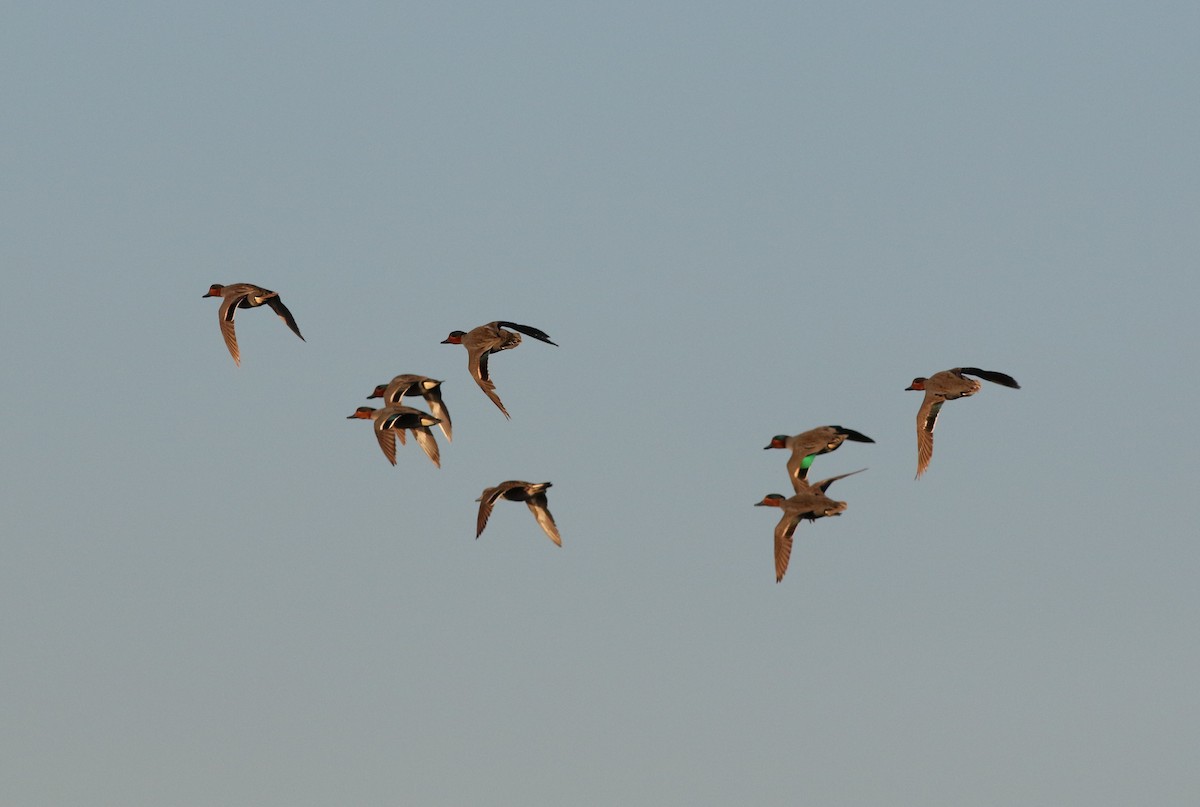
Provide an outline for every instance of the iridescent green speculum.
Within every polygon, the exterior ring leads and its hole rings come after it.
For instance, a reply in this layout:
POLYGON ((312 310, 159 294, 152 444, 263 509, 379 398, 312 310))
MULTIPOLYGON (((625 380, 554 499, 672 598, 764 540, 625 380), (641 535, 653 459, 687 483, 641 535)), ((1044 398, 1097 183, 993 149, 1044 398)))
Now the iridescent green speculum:
POLYGON ((805 456, 800 465, 801 470, 808 470, 811 466, 815 458, 816 454, 811 454, 805 456))

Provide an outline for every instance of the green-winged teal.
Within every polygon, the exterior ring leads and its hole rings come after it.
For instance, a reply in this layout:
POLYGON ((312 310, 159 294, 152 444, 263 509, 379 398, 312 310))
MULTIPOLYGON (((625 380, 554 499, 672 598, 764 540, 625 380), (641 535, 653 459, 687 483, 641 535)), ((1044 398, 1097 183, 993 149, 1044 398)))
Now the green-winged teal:
POLYGON ((1016 389, 1020 388, 1016 380, 1007 374, 970 367, 960 367, 936 373, 928 378, 922 377, 915 378, 906 390, 924 391, 925 395, 916 419, 918 446, 918 461, 916 478, 920 478, 927 469, 933 453, 933 434, 940 411, 945 401, 973 395, 981 389, 980 382, 964 376, 972 375, 1000 385, 1016 389))
POLYGON ((222 303, 219 309, 219 318, 220 328, 226 345, 236 365, 240 366, 240 354, 235 332, 234 317, 237 308, 253 308, 266 304, 279 316, 298 337, 305 341, 291 313, 281 300, 278 293, 252 284, 239 283, 230 285, 212 284, 209 290, 203 297, 222 297, 222 303))

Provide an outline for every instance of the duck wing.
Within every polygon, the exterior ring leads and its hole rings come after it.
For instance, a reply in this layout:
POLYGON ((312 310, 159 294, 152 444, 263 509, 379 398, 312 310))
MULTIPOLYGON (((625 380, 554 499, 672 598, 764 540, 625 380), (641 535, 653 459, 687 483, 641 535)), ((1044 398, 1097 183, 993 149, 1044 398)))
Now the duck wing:
POLYGON ((439 449, 435 438, 430 430, 427 426, 418 426, 412 428, 416 441, 435 465, 440 469, 440 458, 439 449))
POLYGON ((793 534, 800 520, 799 516, 788 513, 783 516, 777 525, 774 534, 774 552, 777 583, 781 581, 787 570, 793 545, 793 534))
POLYGON ((562 546, 561 538, 555 522, 548 508, 548 501, 545 492, 539 492, 530 497, 526 502, 527 506, 548 537, 558 546, 562 546))
POLYGON ((511 419, 511 417, 495 391, 495 385, 491 380, 477 378, 476 382, 488 397, 500 410, 504 414, 506 418, 511 419))
POLYGON ((485 488, 480 497, 477 499, 480 503, 477 519, 477 530, 476 539, 480 536, 485 528, 495 503, 498 498, 507 490, 513 486, 509 483, 500 483, 502 484, 494 487, 485 488))
POLYGON ((972 375, 997 384, 1016 389, 1021 388, 1016 380, 1010 376, 1001 372, 984 370, 977 368, 967 367, 963 367, 958 369, 961 374, 972 375))
POLYGON ((495 321, 494 325, 505 328, 511 329, 554 346, 559 346, 550 339, 549 335, 537 328, 508 321, 495 321))
POLYGON ((855 471, 842 474, 818 481, 810 487, 818 489, 823 493, 826 492, 832 483, 843 478, 857 474, 868 469, 864 468, 855 471))
MULTIPOLYGON (((395 439, 397 431, 386 425, 386 418, 375 418, 375 434, 380 447, 390 464, 396 465, 396 448, 395 439)), ((403 435, 401 431, 401 439, 403 443, 403 435)))
POLYGON ((488 360, 491 350, 484 348, 481 348, 469 351, 469 371, 474 379, 478 382, 490 380, 488 360))
POLYGON ((875 443, 873 439, 855 430, 839 426, 836 426, 837 433, 852 441, 870 443, 875 443))
POLYGON ((920 478, 926 470, 932 458, 934 429, 944 400, 935 393, 927 392, 922 405, 917 414, 918 462, 916 478, 920 478))
POLYGON ((435 387, 424 391, 423 396, 429 407, 430 413, 441 421, 439 425, 448 441, 452 441, 452 425, 450 416, 442 398, 440 387, 435 387))
POLYGON ((240 292, 223 297, 219 312, 220 329, 226 345, 236 365, 240 367, 240 354, 235 331, 234 318, 238 305, 248 297, 248 292, 240 292))
POLYGON ((273 310, 302 341, 306 341, 302 335, 294 318, 290 311, 281 300, 277 293, 266 300, 266 304, 273 310))

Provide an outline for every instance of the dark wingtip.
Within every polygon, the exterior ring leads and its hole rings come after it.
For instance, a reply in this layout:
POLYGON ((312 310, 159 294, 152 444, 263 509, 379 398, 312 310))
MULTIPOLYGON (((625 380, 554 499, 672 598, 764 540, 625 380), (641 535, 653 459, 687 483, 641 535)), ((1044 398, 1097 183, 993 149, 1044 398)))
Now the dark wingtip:
POLYGON ((1019 390, 1020 386, 1016 380, 1007 374, 994 372, 989 372, 988 374, 981 377, 1000 385, 1019 390))
POLYGON ((844 436, 849 440, 859 442, 872 443, 876 442, 872 438, 858 431, 840 426, 834 426, 838 433, 844 436))
POLYGON ((978 368, 971 367, 969 368, 961 368, 961 372, 965 374, 973 375, 988 381, 1011 388, 1018 389, 1021 387, 1014 378, 1007 374, 1001 372, 985 370, 978 368))

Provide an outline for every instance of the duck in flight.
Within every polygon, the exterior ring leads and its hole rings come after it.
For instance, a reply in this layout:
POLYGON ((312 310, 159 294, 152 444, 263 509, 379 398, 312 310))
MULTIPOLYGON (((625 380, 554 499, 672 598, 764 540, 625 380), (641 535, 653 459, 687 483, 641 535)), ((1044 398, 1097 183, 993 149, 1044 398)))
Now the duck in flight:
POLYGON ((929 377, 916 377, 906 391, 924 391, 925 395, 916 419, 918 450, 918 461, 916 478, 920 478, 927 469, 933 454, 933 434, 941 408, 946 401, 976 394, 982 387, 980 382, 966 376, 974 376, 1009 388, 1020 389, 1018 382, 1008 374, 971 367, 960 367, 936 373, 929 377))
POLYGON ((367 399, 382 398, 385 404, 400 404, 405 396, 422 396, 428 405, 431 414, 439 420, 439 426, 448 441, 452 441, 452 425, 449 413, 442 398, 441 389, 442 382, 422 375, 410 374, 402 374, 394 377, 388 384, 379 384, 367 399))
POLYGON ((522 342, 521 333, 551 345, 557 346, 546 333, 536 328, 507 321, 495 321, 465 332, 460 330, 452 331, 441 344, 459 344, 467 348, 469 371, 476 382, 493 403, 510 419, 509 414, 495 391, 495 385, 489 378, 488 359, 491 354, 517 347, 522 342))
POLYGON ((794 532, 801 520, 814 521, 819 518, 837 516, 847 509, 847 502, 835 501, 826 495, 826 491, 833 482, 865 470, 864 469, 824 479, 810 485, 806 482, 800 482, 795 495, 787 497, 777 493, 769 494, 754 505, 778 507, 782 509, 783 514, 774 531, 774 552, 777 584, 786 573, 792 549, 794 532))
POLYGON ((486 488, 477 500, 480 504, 477 519, 477 538, 482 534, 496 501, 502 498, 514 501, 524 501, 543 530, 553 543, 561 547, 562 543, 557 526, 549 510, 545 491, 553 484, 549 482, 533 483, 517 480, 508 480, 494 487, 486 488))
POLYGON ((408 429, 412 431, 418 444, 425 452, 436 467, 440 468, 440 455, 437 442, 429 428, 439 420, 429 414, 411 407, 393 404, 378 409, 362 406, 346 419, 359 419, 372 420, 377 441, 386 458, 392 465, 396 465, 396 448, 395 441, 398 436, 402 445, 406 444, 404 431, 408 429))
POLYGON ((830 425, 815 428, 793 436, 783 435, 776 435, 764 449, 789 449, 792 453, 787 463, 788 472, 795 488, 797 481, 804 481, 815 456, 836 450, 847 440, 868 443, 875 443, 873 439, 860 432, 837 425, 830 425))
POLYGON ((305 341, 292 314, 284 304, 276 292, 251 284, 240 283, 231 285, 211 284, 209 291, 202 298, 221 297, 222 301, 219 311, 219 325, 226 345, 236 365, 240 367, 240 353, 235 332, 234 317, 237 308, 253 308, 266 304, 277 314, 298 337, 305 341))

